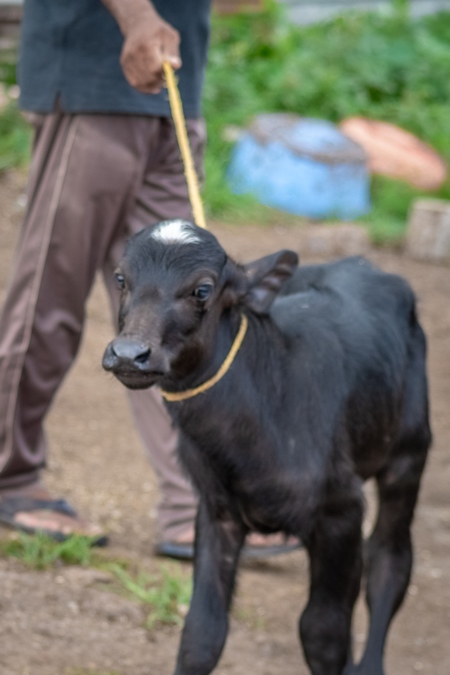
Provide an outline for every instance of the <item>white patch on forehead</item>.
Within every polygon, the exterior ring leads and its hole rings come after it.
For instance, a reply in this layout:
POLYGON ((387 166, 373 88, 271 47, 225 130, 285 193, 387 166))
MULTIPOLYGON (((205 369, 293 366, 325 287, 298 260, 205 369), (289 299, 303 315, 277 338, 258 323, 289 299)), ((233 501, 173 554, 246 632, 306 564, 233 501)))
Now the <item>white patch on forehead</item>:
POLYGON ((198 243, 202 242, 193 229, 192 225, 188 221, 178 220, 171 220, 162 222, 155 227, 150 233, 150 237, 160 242, 169 244, 198 243))

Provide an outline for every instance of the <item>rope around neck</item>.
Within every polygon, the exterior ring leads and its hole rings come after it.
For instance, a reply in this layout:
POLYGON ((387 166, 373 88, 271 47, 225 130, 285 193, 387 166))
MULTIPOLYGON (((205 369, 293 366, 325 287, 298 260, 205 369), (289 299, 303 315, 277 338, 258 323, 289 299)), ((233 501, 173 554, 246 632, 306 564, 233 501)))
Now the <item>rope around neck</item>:
POLYGON ((248 320, 245 314, 242 314, 240 327, 229 353, 222 365, 214 376, 202 384, 194 388, 186 390, 182 392, 169 392, 161 389, 161 393, 165 400, 173 402, 186 400, 206 391, 213 387, 228 371, 231 366, 238 351, 242 343, 246 333, 248 325, 248 320))

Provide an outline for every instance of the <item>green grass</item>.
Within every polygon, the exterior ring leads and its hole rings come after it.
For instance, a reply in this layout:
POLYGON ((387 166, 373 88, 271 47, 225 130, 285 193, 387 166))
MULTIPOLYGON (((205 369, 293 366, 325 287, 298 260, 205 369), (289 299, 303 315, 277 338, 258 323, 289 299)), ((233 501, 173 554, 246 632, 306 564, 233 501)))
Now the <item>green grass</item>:
POLYGON ((182 573, 180 566, 162 566, 159 575, 150 576, 140 572, 134 577, 118 565, 109 566, 127 592, 133 597, 137 599, 142 603, 151 607, 146 623, 147 627, 151 628, 161 624, 172 624, 181 625, 189 604, 192 593, 192 581, 182 573))
MULTIPOLYGON (((8 169, 25 166, 28 162, 30 157, 31 138, 32 134, 30 126, 18 108, 17 100, 11 100, 0 112, 0 172, 8 169)), ((16 84, 16 65, 17 55, 15 50, 9 49, 0 51, 0 82, 6 96, 10 88, 16 84)))
POLYGON ((28 162, 30 157, 31 129, 23 116, 19 111, 15 101, 11 101, 7 106, 0 114, 0 172, 12 168, 25 166, 28 162))
MULTIPOLYGON (((107 586, 112 590, 131 599, 136 600, 148 609, 146 628, 152 629, 161 625, 182 625, 191 600, 192 590, 192 577, 177 563, 162 565, 156 574, 149 574, 144 572, 128 560, 120 560, 109 556, 107 551, 100 552, 92 547, 90 538, 74 535, 60 544, 44 534, 28 535, 22 533, 7 540, 0 540, 0 556, 17 559, 30 568, 39 571, 66 565, 77 565, 94 567, 110 573, 117 583, 107 586)), ((264 620, 252 609, 238 608, 234 608, 234 616, 249 627, 256 630, 264 627, 264 620)), ((97 675, 97 671, 74 669, 70 675, 86 674, 97 675)))
POLYGON ((372 194, 373 206, 370 214, 358 220, 367 226, 373 243, 380 245, 398 245, 404 240, 408 212, 415 199, 422 197, 430 197, 450 200, 450 183, 448 179, 439 190, 432 193, 418 190, 404 182, 387 178, 382 176, 374 176, 372 180, 372 194))
POLYGON ((183 571, 180 565, 175 564, 162 566, 156 575, 147 575, 139 569, 132 573, 127 569, 134 566, 127 561, 108 558, 107 552, 100 553, 92 547, 92 540, 86 537, 74 535, 60 544, 44 534, 28 535, 21 533, 16 537, 0 541, 0 556, 15 558, 34 570, 44 570, 60 565, 77 565, 95 567, 111 573, 118 582, 117 591, 137 600, 149 608, 146 626, 150 629, 161 624, 172 624, 181 625, 189 604, 192 592, 192 580, 183 571))
POLYGON ((81 565, 85 566, 92 565, 97 561, 96 554, 92 548, 92 540, 87 537, 75 535, 60 543, 43 534, 29 535, 20 532, 16 538, 1 541, 0 552, 3 556, 16 558, 31 568, 38 570, 44 570, 56 564, 75 565, 81 565))

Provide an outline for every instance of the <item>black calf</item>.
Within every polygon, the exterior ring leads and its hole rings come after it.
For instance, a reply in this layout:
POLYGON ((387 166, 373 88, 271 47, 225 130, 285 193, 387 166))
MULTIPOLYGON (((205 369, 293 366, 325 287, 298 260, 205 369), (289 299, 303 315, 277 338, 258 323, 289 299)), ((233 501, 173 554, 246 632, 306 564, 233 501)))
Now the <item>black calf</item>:
POLYGON ((264 533, 281 531, 302 538, 310 558, 310 596, 300 622, 300 637, 312 675, 381 675, 384 643, 390 621, 403 600, 409 582, 412 560, 410 528, 430 438, 425 367, 425 338, 416 318, 413 293, 403 279, 380 272, 363 259, 354 258, 331 264, 297 269, 297 255, 286 250, 241 267, 230 260, 212 234, 181 221, 170 221, 145 230, 131 239, 116 278, 121 289, 120 334, 106 349, 103 364, 131 389, 158 385, 167 393, 188 393, 187 399, 167 402, 169 412, 184 434, 179 453, 200 495, 194 571, 194 594, 183 633, 175 675, 209 675, 220 657, 228 630, 228 614, 239 556, 246 534, 252 529, 264 533), (371 619, 365 654, 358 666, 352 664, 350 628, 353 608, 358 594, 363 563, 361 524, 363 515, 362 482, 372 476, 378 481, 379 517, 367 545, 367 597, 371 619), (210 380, 224 362, 237 335, 243 313, 249 321, 246 335, 228 372, 207 391, 189 396, 189 391, 210 380))

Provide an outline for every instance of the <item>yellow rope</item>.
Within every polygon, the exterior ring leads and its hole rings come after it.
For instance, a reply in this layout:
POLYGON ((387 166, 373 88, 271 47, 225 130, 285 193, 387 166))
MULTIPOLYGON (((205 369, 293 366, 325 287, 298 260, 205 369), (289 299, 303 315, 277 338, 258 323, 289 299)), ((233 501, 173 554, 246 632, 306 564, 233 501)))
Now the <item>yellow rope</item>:
POLYGON ((179 145, 183 160, 185 173, 187 181, 190 201, 192 206, 195 223, 206 230, 206 224, 202 202, 196 173, 189 144, 181 100, 173 69, 167 61, 163 63, 170 104, 179 145))
MULTIPOLYGON (((173 68, 167 61, 163 64, 172 115, 174 121, 178 142, 182 156, 190 200, 193 212, 195 223, 206 230, 206 224, 199 186, 188 138, 181 100, 173 68)), ((241 325, 228 355, 221 367, 214 376, 198 387, 181 392, 169 392, 161 390, 162 396, 168 401, 181 401, 195 396, 213 387, 227 372, 232 364, 245 336, 248 325, 247 317, 243 314, 241 318, 241 325)))
POLYGON ((237 353, 242 343, 246 333, 248 325, 248 320, 244 313, 241 317, 241 325, 228 355, 224 362, 215 375, 204 383, 195 388, 186 390, 183 392, 169 392, 162 390, 161 391, 162 396, 168 401, 181 401, 195 396, 200 393, 204 392, 213 387, 227 372, 232 364, 237 353))

